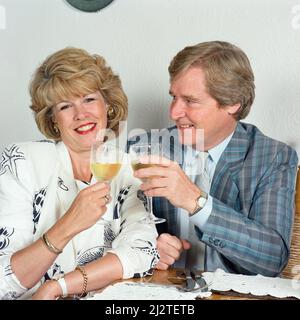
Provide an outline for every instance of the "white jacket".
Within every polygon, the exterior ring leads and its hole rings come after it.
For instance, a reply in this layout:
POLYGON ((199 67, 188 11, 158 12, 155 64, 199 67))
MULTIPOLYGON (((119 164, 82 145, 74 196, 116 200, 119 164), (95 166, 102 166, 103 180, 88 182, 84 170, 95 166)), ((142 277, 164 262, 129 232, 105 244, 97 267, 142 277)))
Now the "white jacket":
MULTIPOLYGON (((155 226, 136 221, 147 214, 139 197, 137 192, 140 181, 132 176, 132 170, 129 164, 123 164, 118 176, 111 183, 111 196, 113 200, 108 204, 108 208, 103 218, 111 221, 109 225, 96 224, 76 236, 70 241, 38 284, 29 290, 21 285, 11 268, 10 260, 13 253, 29 245, 43 235, 68 209, 79 191, 77 184, 74 179, 70 156, 65 145, 61 142, 56 144, 48 140, 37 142, 30 142, 14 144, 4 149, 0 165, 0 299, 25 299, 31 296, 44 281, 60 273, 66 273, 72 271, 78 265, 82 265, 96 259, 100 258, 109 251, 116 254, 121 261, 124 279, 149 274, 159 259, 156 247, 156 240, 157 234, 155 226)), ((129 156, 125 155, 125 159, 129 156)))

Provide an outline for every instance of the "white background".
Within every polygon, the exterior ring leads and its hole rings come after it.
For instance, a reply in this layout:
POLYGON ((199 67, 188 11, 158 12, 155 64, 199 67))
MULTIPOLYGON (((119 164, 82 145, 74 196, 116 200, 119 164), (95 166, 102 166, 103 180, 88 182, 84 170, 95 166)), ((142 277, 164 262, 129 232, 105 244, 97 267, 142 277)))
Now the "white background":
POLYGON ((104 56, 115 72, 119 73, 129 100, 129 128, 161 128, 172 124, 168 119, 168 108, 170 100, 168 95, 169 83, 167 68, 172 57, 185 46, 208 40, 222 40, 231 42, 242 48, 247 54, 251 62, 256 78, 256 98, 250 114, 245 121, 255 124, 266 134, 294 146, 300 156, 300 0, 114 0, 111 5, 97 13, 85 13, 72 8, 65 0, 0 0, 1 14, 5 11, 5 28, 0 27, 0 106, 1 110, 0 139, 0 149, 11 142, 40 139, 41 135, 36 128, 29 106, 28 83, 33 72, 46 56, 66 46, 82 47, 92 53, 98 53, 104 56))

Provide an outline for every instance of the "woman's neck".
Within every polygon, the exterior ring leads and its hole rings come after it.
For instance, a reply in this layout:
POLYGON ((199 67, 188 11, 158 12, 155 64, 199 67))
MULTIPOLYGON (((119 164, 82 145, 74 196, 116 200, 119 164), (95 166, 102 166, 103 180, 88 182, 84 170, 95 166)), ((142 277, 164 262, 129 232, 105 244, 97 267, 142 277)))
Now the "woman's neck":
POLYGON ((79 153, 73 151, 69 149, 69 152, 72 164, 74 178, 83 181, 90 182, 92 176, 90 168, 90 151, 87 151, 79 153))

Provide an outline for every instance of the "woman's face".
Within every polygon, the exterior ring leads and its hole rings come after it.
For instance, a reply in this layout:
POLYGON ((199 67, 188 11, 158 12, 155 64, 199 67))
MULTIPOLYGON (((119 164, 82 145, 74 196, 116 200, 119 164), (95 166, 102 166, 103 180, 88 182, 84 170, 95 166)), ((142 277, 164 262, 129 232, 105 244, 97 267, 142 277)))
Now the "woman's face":
POLYGON ((98 130, 106 128, 107 124, 107 108, 103 97, 99 91, 95 92, 82 97, 77 97, 73 99, 59 102, 54 108, 53 113, 54 121, 60 132, 60 135, 62 140, 68 148, 75 152, 80 152, 89 151, 93 142, 95 141, 96 135, 98 130))

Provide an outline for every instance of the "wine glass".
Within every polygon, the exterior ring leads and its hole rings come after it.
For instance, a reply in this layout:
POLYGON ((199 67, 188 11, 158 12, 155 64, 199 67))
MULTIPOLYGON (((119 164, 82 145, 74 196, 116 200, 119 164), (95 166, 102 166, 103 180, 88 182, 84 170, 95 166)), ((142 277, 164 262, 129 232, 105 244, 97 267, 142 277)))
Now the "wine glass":
MULTIPOLYGON (((129 153, 132 167, 133 171, 135 171, 144 168, 153 167, 157 165, 153 163, 144 163, 140 162, 140 158, 144 156, 148 156, 159 155, 161 151, 161 144, 154 145, 148 144, 136 144, 129 147, 129 153)), ((146 195, 147 204, 147 208, 148 216, 141 219, 140 221, 157 224, 162 223, 167 220, 163 218, 159 218, 154 215, 152 205, 152 197, 146 195)), ((155 176, 151 176, 146 179, 156 178, 155 176)))
MULTIPOLYGON (((116 177, 119 172, 122 165, 123 156, 123 152, 118 148, 114 142, 110 141, 103 142, 103 140, 99 140, 95 139, 97 140, 92 144, 91 150, 90 165, 93 175, 98 181, 103 182, 110 184, 114 177, 116 177)), ((101 224, 105 224, 109 222, 101 217, 98 223, 101 224)))

